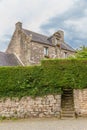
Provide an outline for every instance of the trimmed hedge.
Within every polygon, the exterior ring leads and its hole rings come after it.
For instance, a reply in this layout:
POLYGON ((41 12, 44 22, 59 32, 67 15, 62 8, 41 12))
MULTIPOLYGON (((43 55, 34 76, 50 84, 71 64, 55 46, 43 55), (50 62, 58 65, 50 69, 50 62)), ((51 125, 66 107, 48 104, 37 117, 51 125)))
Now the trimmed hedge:
POLYGON ((51 84, 54 84, 56 88, 56 86, 57 86, 61 88, 86 88, 87 86, 87 60, 73 59, 62 59, 58 60, 59 59, 55 60, 50 60, 42 61, 42 65, 44 68, 44 73, 46 77, 46 79, 44 80, 51 82, 51 84))
POLYGON ((16 97, 31 96, 37 96, 41 93, 38 92, 41 90, 41 85, 39 81, 42 81, 42 71, 41 67, 0 67, 0 97, 16 97))
POLYGON ((33 97, 38 96, 42 96, 50 94, 57 94, 62 92, 62 88, 87 88, 87 60, 80 60, 72 59, 74 60, 69 59, 71 60, 46 60, 42 61, 42 65, 41 66, 23 67, 0 67, 0 97, 16 97, 31 96, 33 97))

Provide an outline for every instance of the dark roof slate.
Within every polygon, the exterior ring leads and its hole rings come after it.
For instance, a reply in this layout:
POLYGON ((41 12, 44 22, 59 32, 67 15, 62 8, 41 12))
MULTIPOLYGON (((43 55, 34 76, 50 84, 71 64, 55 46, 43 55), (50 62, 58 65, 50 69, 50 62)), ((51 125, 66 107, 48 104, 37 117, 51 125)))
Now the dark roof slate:
POLYGON ((21 65, 21 64, 14 54, 9 54, 4 52, 0 52, 0 66, 17 66, 21 65))
POLYGON ((24 33, 28 35, 32 35, 32 41, 34 41, 47 44, 52 45, 52 44, 49 39, 48 41, 48 38, 50 38, 44 35, 40 34, 27 30, 23 29, 24 33))
POLYGON ((64 43, 61 44, 61 48, 65 50, 67 50, 75 52, 75 51, 71 46, 64 42, 64 43))
MULTIPOLYGON (((23 31, 25 34, 30 36, 31 34, 32 36, 32 41, 38 42, 43 44, 47 44, 52 46, 56 46, 52 44, 52 42, 49 37, 48 37, 44 35, 33 32, 25 29, 23 29, 23 31)), ((75 52, 75 50, 70 46, 64 42, 64 43, 61 44, 61 49, 67 50, 75 52)))

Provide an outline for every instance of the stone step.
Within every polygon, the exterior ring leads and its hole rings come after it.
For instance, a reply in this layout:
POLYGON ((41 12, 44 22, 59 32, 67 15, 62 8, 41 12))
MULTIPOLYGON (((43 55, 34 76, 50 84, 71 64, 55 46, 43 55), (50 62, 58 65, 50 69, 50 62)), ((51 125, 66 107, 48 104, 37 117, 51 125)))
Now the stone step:
POLYGON ((72 108, 73 110, 74 106, 75 105, 70 106, 72 105, 68 106, 66 105, 62 105, 63 110, 64 109, 65 109, 69 108, 68 109, 72 108))
POLYGON ((74 113, 73 109, 71 112, 71 110, 67 111, 65 110, 63 110, 62 109, 61 114, 74 114, 74 113))
POLYGON ((74 110, 74 107, 62 107, 63 112, 65 109, 65 111, 74 110))
POLYGON ((62 102, 74 102, 73 99, 62 99, 61 103, 62 102))
POLYGON ((64 88, 63 91, 73 91, 73 89, 71 88, 64 88))
POLYGON ((64 113, 62 114, 61 112, 61 117, 75 117, 75 114, 73 113, 64 113))
POLYGON ((70 105, 73 106, 73 103, 67 102, 63 102, 62 104, 61 102, 61 106, 69 105, 70 107, 70 105))
POLYGON ((73 97, 62 97, 62 101, 63 101, 66 100, 64 101, 71 100, 69 101, 73 100, 73 97))
POLYGON ((67 93, 65 92, 61 95, 73 95, 72 91, 71 93, 67 93))
POLYGON ((71 110, 69 109, 73 110, 74 109, 74 105, 70 106, 66 106, 68 105, 64 106, 62 104, 61 108, 62 106, 62 109, 71 110))
POLYGON ((64 96, 63 94, 62 99, 72 99, 74 97, 72 96, 68 96, 70 95, 66 96, 64 96))
POLYGON ((73 93, 71 92, 67 93, 69 92, 63 92, 62 96, 63 95, 73 95, 73 93))
POLYGON ((60 104, 68 104, 72 105, 73 103, 73 101, 69 102, 71 101, 64 101, 60 104))
POLYGON ((73 99, 73 96, 67 95, 69 96, 64 96, 63 94, 62 99, 73 99))
POLYGON ((67 97, 69 96, 65 97, 66 96, 62 97, 63 100, 62 101, 66 100, 65 101, 69 100, 73 100, 73 97, 67 97))
POLYGON ((61 104, 62 109, 61 113, 61 117, 62 119, 67 118, 74 118, 75 117, 74 108, 73 94, 73 90, 71 89, 64 89, 63 92, 61 104))
POLYGON ((74 106, 69 107, 71 106, 62 106, 63 111, 64 109, 67 110, 74 109, 74 106))
POLYGON ((69 92, 65 91, 64 90, 63 94, 72 94, 74 92, 72 91, 67 91, 69 92))
POLYGON ((73 94, 63 94, 62 97, 73 97, 73 94))
POLYGON ((74 111, 74 108, 62 108, 62 111, 74 111))
POLYGON ((72 117, 76 115, 73 113, 61 113, 61 116, 63 117, 67 116, 65 117, 72 117))
POLYGON ((70 108, 74 107, 74 104, 62 104, 60 105, 64 108, 70 108))
POLYGON ((66 94, 70 93, 71 94, 74 92, 72 91, 63 91, 63 95, 65 93, 66 94))
POLYGON ((62 120, 71 120, 75 119, 75 116, 71 117, 61 117, 62 120))
POLYGON ((73 106, 73 102, 64 102, 60 104, 63 106, 68 105, 69 106, 73 106))
POLYGON ((71 101, 73 102, 73 97, 71 98, 67 98, 63 99, 62 97, 62 102, 70 102, 68 101, 72 102, 71 101))
POLYGON ((74 106, 74 104, 66 104, 68 103, 64 104, 65 103, 61 104, 61 107, 66 108, 73 108, 74 106))
POLYGON ((62 106, 60 107, 62 107, 65 108, 63 107, 70 108, 74 107, 74 104, 70 104, 64 103, 60 105, 62 106))
POLYGON ((68 98, 70 99, 66 98, 61 100, 63 101, 61 102, 70 102, 68 101, 73 102, 74 102, 72 97, 72 99, 68 98))

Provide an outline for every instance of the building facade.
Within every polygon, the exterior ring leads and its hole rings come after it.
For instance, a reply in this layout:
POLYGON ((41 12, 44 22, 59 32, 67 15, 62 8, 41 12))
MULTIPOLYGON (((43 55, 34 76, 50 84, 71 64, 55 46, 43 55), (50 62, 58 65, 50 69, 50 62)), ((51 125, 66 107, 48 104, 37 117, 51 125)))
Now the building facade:
POLYGON ((39 64, 42 59, 47 58, 66 58, 70 56, 75 54, 75 50, 67 44, 65 43, 64 38, 64 32, 60 30, 56 32, 51 36, 50 37, 27 30, 22 28, 22 24, 23 23, 19 22, 17 23, 16 24, 15 30, 14 32, 10 42, 6 51, 6 53, 13 54, 17 57, 22 64, 22 65, 26 66, 24 65, 30 65, 39 64))

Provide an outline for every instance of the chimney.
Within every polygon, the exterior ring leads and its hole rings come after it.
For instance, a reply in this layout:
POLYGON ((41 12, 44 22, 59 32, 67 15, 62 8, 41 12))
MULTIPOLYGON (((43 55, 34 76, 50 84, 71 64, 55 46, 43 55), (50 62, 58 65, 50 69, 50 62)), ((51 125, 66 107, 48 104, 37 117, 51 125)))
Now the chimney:
POLYGON ((56 32, 52 35, 60 42, 64 42, 64 31, 60 30, 56 32))
POLYGON ((22 23, 20 22, 18 22, 14 25, 16 26, 16 30, 21 30, 22 28, 22 23))
POLYGON ((58 32, 60 35, 60 41, 63 42, 64 42, 64 31, 60 30, 58 32))

